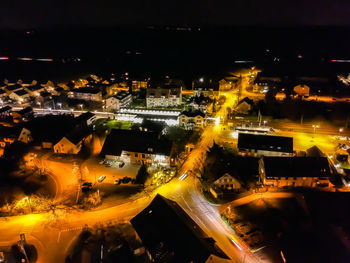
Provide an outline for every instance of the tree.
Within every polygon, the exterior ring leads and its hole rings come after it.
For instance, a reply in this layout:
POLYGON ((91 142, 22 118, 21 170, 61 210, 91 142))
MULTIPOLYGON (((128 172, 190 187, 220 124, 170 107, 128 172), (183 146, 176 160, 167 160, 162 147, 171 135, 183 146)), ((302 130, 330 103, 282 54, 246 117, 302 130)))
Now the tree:
POLYGON ((135 183, 138 184, 145 184, 145 183, 149 177, 149 172, 148 174, 147 168, 145 164, 142 164, 136 176, 136 178, 135 183))

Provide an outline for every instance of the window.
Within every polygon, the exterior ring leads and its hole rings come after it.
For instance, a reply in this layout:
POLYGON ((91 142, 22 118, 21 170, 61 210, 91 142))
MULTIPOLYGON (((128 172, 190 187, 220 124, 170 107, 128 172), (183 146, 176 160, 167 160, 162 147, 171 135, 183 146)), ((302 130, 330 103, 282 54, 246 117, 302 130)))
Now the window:
POLYGON ((139 154, 135 153, 135 157, 138 157, 138 155, 139 154))
POLYGON ((145 158, 145 154, 142 154, 142 158, 145 158))

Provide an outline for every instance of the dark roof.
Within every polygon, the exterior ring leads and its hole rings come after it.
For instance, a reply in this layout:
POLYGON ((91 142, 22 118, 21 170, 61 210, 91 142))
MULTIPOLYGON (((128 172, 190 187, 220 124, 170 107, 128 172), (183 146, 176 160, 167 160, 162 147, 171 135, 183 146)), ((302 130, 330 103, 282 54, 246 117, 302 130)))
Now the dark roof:
POLYGON ((171 148, 171 142, 164 139, 158 139, 157 134, 150 132, 146 132, 142 131, 132 130, 112 129, 110 134, 107 137, 103 146, 101 153, 104 155, 111 155, 120 156, 123 150, 132 152, 143 153, 159 154, 163 155, 170 156, 171 148))
POLYGON ((20 90, 13 92, 19 96, 21 96, 29 93, 23 89, 21 90, 20 90))
POLYGON ((119 92, 117 95, 113 96, 119 100, 121 100, 131 95, 130 93, 125 91, 123 91, 119 92))
POLYGON ((84 113, 83 113, 74 119, 79 123, 84 122, 85 120, 85 122, 94 116, 96 115, 90 112, 86 112, 84 113))
POLYGON ((70 90, 73 92, 80 93, 87 93, 96 94, 100 92, 100 90, 99 89, 89 88, 77 88, 79 89, 74 89, 70 90))
POLYGON ((36 91, 44 88, 42 87, 44 86, 42 86, 38 84, 36 85, 32 85, 25 87, 31 91, 36 91))
POLYGON ((184 111, 179 115, 184 115, 188 117, 195 117, 199 115, 199 116, 204 117, 205 117, 205 114, 203 112, 199 111, 184 111))
POLYGON ((3 113, 11 110, 12 108, 10 106, 6 106, 1 108, 0 109, 0 113, 3 113))
POLYGON ((283 152, 292 153, 293 151, 293 138, 291 137, 286 137, 266 135, 259 135, 251 134, 239 133, 238 140, 238 148, 241 149, 246 149, 263 150, 268 151, 283 152))
POLYGON ((10 85, 6 87, 7 90, 12 91, 16 89, 18 89, 22 87, 20 84, 12 84, 14 85, 10 85))
POLYGON ((20 132, 20 128, 18 127, 9 127, 0 125, 0 138, 9 138, 9 137, 13 138, 17 138, 19 136, 20 132))
POLYGON ((0 94, 3 94, 7 92, 2 89, 0 89, 0 94))
POLYGON ((325 155, 316 145, 306 150, 306 155, 310 157, 325 157, 325 155))
POLYGON ((31 107, 27 107, 19 111, 17 111, 17 113, 23 115, 33 112, 33 109, 31 107))
POLYGON ((43 97, 48 97, 52 95, 52 94, 46 91, 42 91, 41 93, 40 91, 40 96, 43 97))
POLYGON ((42 115, 44 116, 37 117, 32 120, 24 125, 25 128, 31 131, 32 139, 33 137, 34 142, 40 143, 45 142, 51 142, 55 144, 64 137, 64 135, 68 133, 73 128, 75 123, 74 121, 74 117, 70 115, 42 115))
POLYGON ((250 105, 254 105, 254 104, 253 100, 252 100, 247 97, 243 98, 245 99, 240 100, 237 106, 243 103, 244 102, 248 103, 250 105))
POLYGON ((267 178, 274 177, 329 177, 332 173, 327 157, 263 157, 264 166, 266 175, 267 178))
POLYGON ((216 255, 222 258, 229 259, 219 248, 215 246, 215 240, 208 237, 205 233, 177 203, 158 194, 147 207, 132 219, 130 221, 144 244, 152 256, 155 262, 160 263, 170 263, 191 262, 202 263, 206 262, 210 255, 216 255))
POLYGON ((87 127, 76 127, 71 131, 64 136, 71 142, 75 144, 79 143, 81 141, 92 133, 92 129, 87 127))

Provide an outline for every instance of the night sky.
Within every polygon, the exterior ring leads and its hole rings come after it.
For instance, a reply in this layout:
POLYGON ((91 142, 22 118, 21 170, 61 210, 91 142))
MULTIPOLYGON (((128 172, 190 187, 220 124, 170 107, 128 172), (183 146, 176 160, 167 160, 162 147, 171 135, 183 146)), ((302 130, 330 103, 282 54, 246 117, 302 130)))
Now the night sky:
POLYGON ((144 0, 106 1, 72 0, 68 1, 62 0, 2 0, 0 4, 0 28, 5 29, 46 28, 54 27, 89 26, 160 25, 278 25, 350 25, 350 0, 211 0, 196 1, 192 0, 183 1, 179 0, 144 0))

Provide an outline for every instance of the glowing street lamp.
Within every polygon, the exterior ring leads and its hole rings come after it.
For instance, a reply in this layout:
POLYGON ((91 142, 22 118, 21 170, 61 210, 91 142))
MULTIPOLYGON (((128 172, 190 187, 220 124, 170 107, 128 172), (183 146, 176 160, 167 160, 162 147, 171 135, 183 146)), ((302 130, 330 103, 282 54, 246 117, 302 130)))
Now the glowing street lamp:
POLYGON ((341 131, 342 133, 344 129, 343 128, 339 128, 339 136, 341 135, 341 131))
POLYGON ((200 78, 199 80, 200 82, 204 82, 204 78, 200 78))
POLYGON ((314 130, 314 132, 315 134, 316 128, 319 128, 319 125, 312 125, 312 126, 314 130))

